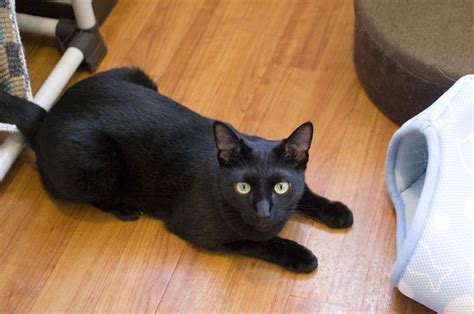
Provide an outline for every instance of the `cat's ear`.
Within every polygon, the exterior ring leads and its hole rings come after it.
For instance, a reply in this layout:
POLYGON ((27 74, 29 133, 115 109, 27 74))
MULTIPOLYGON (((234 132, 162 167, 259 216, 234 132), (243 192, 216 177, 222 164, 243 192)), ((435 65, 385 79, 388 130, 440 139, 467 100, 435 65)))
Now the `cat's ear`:
POLYGON ((243 150, 243 144, 231 128, 224 123, 223 122, 215 121, 213 125, 213 129, 214 135, 215 140, 218 151, 218 158, 220 163, 224 165, 229 165, 235 160, 242 156, 243 150))
POLYGON ((309 156, 308 152, 310 148, 313 134, 313 126, 311 122, 306 122, 298 127, 287 139, 283 140, 281 144, 277 146, 274 150, 277 154, 285 159, 292 164, 297 168, 301 169, 305 169, 308 161, 309 156))

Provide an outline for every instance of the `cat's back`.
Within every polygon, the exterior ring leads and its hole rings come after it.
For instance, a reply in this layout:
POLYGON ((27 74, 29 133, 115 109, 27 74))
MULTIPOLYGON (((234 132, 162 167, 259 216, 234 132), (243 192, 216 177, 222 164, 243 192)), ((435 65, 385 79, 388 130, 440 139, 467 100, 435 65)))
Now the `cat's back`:
POLYGON ((165 96, 158 93, 154 84, 151 80, 147 83, 145 74, 137 69, 117 69, 98 74, 77 83, 67 90, 48 115, 47 119, 52 119, 59 115, 64 119, 74 114, 74 119, 85 117, 91 121, 103 122, 122 121, 132 121, 139 118, 141 121, 161 119, 165 124, 171 120, 175 123, 183 120, 196 123, 203 122, 207 119, 165 96), (141 73, 145 78, 136 79, 136 73, 141 73), (123 70, 127 70, 128 77, 124 75, 123 70), (134 73, 135 77, 129 78, 134 73))
POLYGON ((143 72, 138 72, 138 81, 136 69, 119 69, 101 73, 79 82, 67 90, 57 103, 47 115, 40 129, 39 146, 44 147, 43 151, 55 151, 58 143, 84 142, 91 137, 104 136, 115 144, 124 155, 133 162, 148 160, 159 157, 160 163, 165 164, 170 160, 179 159, 185 159, 192 163, 194 159, 207 159, 207 155, 215 149, 212 133, 212 125, 213 121, 198 114, 167 97, 158 93, 152 82, 147 82, 147 77, 143 78, 143 72))
POLYGON ((67 90, 48 114, 41 129, 47 129, 51 133, 62 133, 71 129, 78 129, 91 128, 102 131, 112 136, 128 135, 132 136, 144 135, 165 137, 168 133, 174 136, 184 136, 189 133, 204 132, 209 133, 213 121, 198 114, 167 97, 158 93, 154 84, 144 73, 137 69, 128 69, 124 68, 104 72, 86 79, 77 83, 67 90))

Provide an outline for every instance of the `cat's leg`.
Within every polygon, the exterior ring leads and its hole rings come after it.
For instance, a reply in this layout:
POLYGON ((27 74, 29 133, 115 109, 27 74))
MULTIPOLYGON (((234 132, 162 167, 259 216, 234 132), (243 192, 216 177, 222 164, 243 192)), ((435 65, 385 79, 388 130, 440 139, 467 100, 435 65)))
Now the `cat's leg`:
POLYGON ((343 228, 350 227, 353 223, 353 217, 352 213, 347 206, 340 202, 336 201, 331 201, 312 192, 306 184, 304 193, 297 206, 297 210, 323 223, 332 228, 343 228))
POLYGON ((57 136, 50 141, 42 139, 41 152, 38 156, 38 166, 46 189, 53 197, 69 201, 81 203, 89 203, 100 200, 112 200, 118 192, 120 184, 120 174, 123 168, 122 158, 117 144, 110 138, 103 133, 93 128, 88 128, 78 123, 78 127, 63 128, 61 136, 57 136))
POLYGON ((124 221, 134 221, 138 219, 139 219, 142 214, 142 212, 132 207, 122 204, 112 204, 105 202, 93 202, 92 205, 106 212, 112 213, 113 214, 120 219, 124 221))
POLYGON ((293 272, 308 273, 316 269, 318 264, 317 259, 311 251, 303 246, 293 241, 277 237, 261 242, 256 242, 248 240, 243 240, 230 243, 223 245, 223 250, 229 252, 257 258, 283 267, 293 272))
POLYGON ((127 203, 119 199, 124 193, 120 188, 123 184, 121 183, 122 177, 126 172, 126 168, 123 163, 121 154, 117 144, 110 138, 103 133, 91 128, 78 130, 73 129, 64 131, 62 138, 55 143, 56 149, 62 153, 48 153, 48 159, 38 155, 38 162, 39 168, 45 188, 53 197, 69 201, 81 203, 89 203, 102 210, 113 214, 123 220, 137 220, 140 216, 140 211, 125 205, 127 203))

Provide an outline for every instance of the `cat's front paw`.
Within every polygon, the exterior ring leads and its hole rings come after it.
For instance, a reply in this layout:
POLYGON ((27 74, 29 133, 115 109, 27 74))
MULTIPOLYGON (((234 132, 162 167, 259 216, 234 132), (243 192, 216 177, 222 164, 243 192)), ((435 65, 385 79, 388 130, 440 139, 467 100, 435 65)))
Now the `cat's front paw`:
POLYGON ((124 204, 111 204, 107 202, 93 202, 92 205, 106 212, 108 212, 113 214, 121 220, 124 221, 134 221, 138 219, 142 216, 142 212, 136 209, 131 207, 124 204))
POLYGON ((141 217, 142 213, 140 211, 126 207, 117 207, 112 213, 117 217, 123 221, 133 221, 137 220, 141 217))
POLYGON ((321 209, 320 217, 319 219, 325 224, 329 227, 334 228, 346 228, 352 226, 353 222, 353 215, 350 209, 344 204, 340 202, 337 201, 329 203, 321 209))
POLYGON ((309 273, 315 270, 318 266, 318 262, 316 256, 308 249, 300 245, 299 245, 292 248, 290 252, 288 252, 288 257, 283 266, 289 270, 294 272, 303 273, 309 273))

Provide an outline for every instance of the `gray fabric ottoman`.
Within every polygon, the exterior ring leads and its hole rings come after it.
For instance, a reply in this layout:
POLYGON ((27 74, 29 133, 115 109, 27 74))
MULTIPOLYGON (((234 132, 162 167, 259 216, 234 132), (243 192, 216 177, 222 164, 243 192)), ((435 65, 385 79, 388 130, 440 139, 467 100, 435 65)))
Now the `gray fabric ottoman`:
POLYGON ((369 97, 384 114, 396 123, 401 124, 426 108, 444 93, 454 82, 465 74, 474 73, 474 0, 354 0, 356 19, 354 42, 354 59, 359 78, 369 97))

